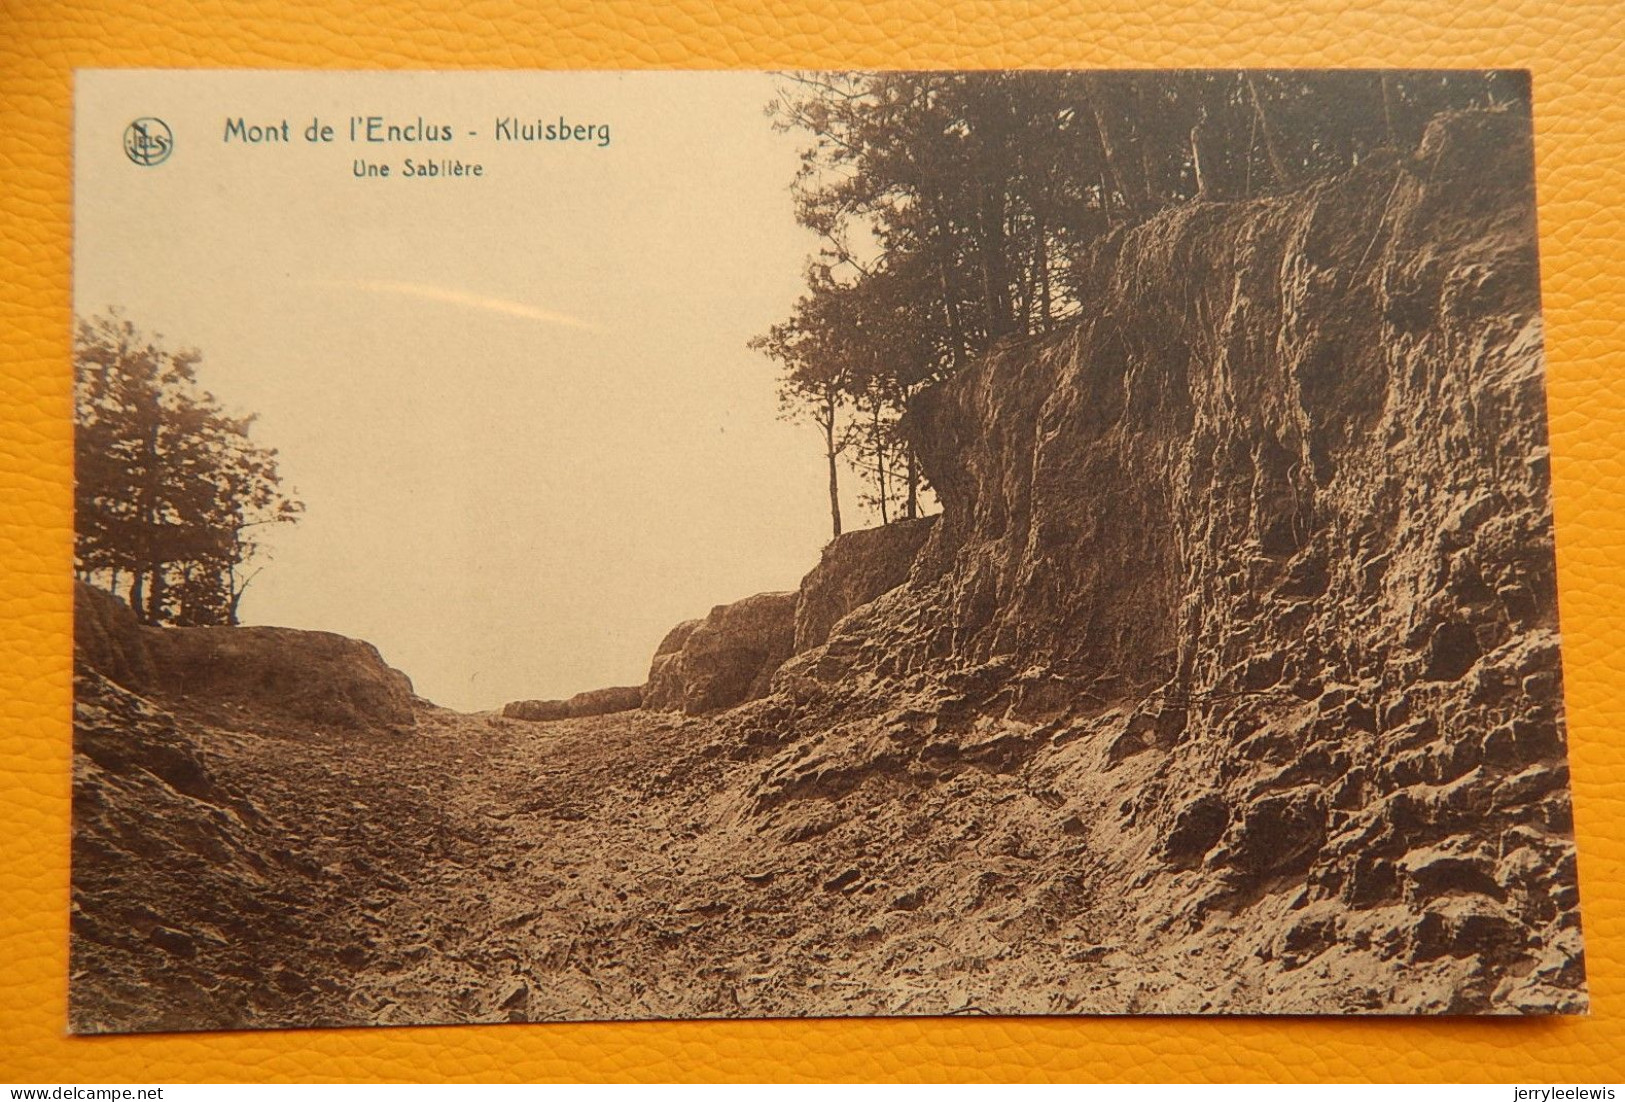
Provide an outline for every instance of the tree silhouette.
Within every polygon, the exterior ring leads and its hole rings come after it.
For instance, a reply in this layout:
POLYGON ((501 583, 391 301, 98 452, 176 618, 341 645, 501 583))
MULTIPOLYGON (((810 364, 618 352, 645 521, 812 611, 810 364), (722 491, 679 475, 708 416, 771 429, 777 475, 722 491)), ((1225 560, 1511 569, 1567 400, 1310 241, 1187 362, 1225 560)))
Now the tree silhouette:
POLYGON ((127 577, 129 603, 143 622, 154 624, 236 624, 240 598, 257 571, 251 565, 262 549, 257 534, 267 525, 296 522, 304 505, 281 491, 275 451, 255 444, 248 436, 254 417, 229 417, 214 396, 198 387, 196 370, 201 358, 195 350, 170 351, 116 313, 78 322, 75 338, 75 487, 76 571, 86 580, 103 580, 114 593, 127 577))
POLYGON ((827 468, 829 506, 834 537, 843 534, 839 487, 839 460, 851 441, 842 419, 850 400, 851 333, 839 310, 840 296, 827 286, 826 281, 814 280, 815 291, 800 298, 789 320, 771 328, 768 333, 753 339, 750 346, 785 365, 779 388, 781 415, 790 420, 809 419, 821 432, 827 468))

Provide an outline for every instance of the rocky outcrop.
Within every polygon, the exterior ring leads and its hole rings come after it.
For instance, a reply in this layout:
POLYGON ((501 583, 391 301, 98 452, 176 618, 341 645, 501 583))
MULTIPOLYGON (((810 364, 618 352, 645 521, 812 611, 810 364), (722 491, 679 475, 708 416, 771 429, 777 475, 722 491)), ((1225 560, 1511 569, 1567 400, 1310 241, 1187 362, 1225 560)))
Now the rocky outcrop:
POLYGON ((916 557, 937 518, 930 517, 913 520, 902 520, 874 528, 849 532, 835 538, 824 548, 818 565, 801 581, 795 616, 795 651, 799 653, 827 642, 831 629, 846 615, 901 585, 908 577, 916 557))
POLYGON ((551 722, 572 718, 568 700, 548 699, 546 700, 527 700, 510 702, 504 706, 501 713, 502 717, 537 722, 551 722))
POLYGON ((679 710, 692 714, 701 714, 731 707, 767 695, 773 674, 795 650, 797 593, 792 592, 758 594, 730 604, 717 606, 701 621, 683 623, 670 633, 657 651, 643 695, 643 707, 657 710, 679 710))
POLYGON ((613 714, 637 709, 642 706, 643 689, 640 685, 592 690, 576 694, 567 700, 529 700, 509 703, 502 710, 503 717, 532 721, 550 721, 613 714))
POLYGON ((651 660, 650 670, 643 691, 643 699, 646 705, 652 708, 664 709, 670 707, 669 702, 681 699, 680 656, 684 645, 702 621, 697 618, 680 623, 670 630, 662 640, 651 660))
POLYGON ((758 594, 733 604, 716 606, 706 618, 682 622, 671 630, 656 649, 645 686, 594 690, 565 700, 531 700, 512 702, 503 708, 504 717, 535 721, 554 721, 644 708, 700 714, 718 711, 766 696, 781 665, 794 654, 825 643, 832 627, 848 614, 903 583, 934 521, 931 517, 847 533, 828 543, 817 566, 804 579, 798 591, 758 594))
POLYGON ((704 714, 766 697, 781 666, 794 655, 826 643, 831 629, 843 618, 904 582, 936 518, 931 517, 846 533, 827 544, 818 563, 795 592, 765 593, 714 608, 705 619, 686 621, 671 630, 656 650, 642 698, 644 708, 704 714))
POLYGON ((75 640, 78 659, 85 667, 132 691, 199 712, 247 712, 271 722, 348 730, 405 730, 415 725, 412 686, 406 675, 386 665, 376 649, 369 644, 331 633, 268 627, 151 627, 140 624, 123 600, 82 583, 75 588, 75 640))

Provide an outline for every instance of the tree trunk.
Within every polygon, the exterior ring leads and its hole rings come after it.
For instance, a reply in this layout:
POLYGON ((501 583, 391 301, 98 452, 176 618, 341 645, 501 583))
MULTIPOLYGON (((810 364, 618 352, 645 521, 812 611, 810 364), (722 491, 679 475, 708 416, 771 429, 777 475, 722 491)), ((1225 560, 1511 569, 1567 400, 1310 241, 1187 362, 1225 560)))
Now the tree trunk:
POLYGON ((837 459, 839 450, 836 445, 835 437, 836 415, 837 411, 835 397, 831 394, 826 396, 822 425, 825 434, 826 456, 828 468, 828 489, 832 523, 833 537, 839 537, 842 533, 842 521, 840 508, 837 459))
POLYGON ((880 405, 877 399, 871 406, 871 440, 875 455, 876 466, 877 492, 883 526, 889 523, 888 492, 885 458, 885 449, 880 430, 880 405))
POLYGON ((1011 285, 1012 266, 1007 225, 1010 212, 1010 192, 1013 173, 1012 152, 1009 146, 1009 129, 1013 122, 1008 106, 1000 97, 990 97, 969 116, 975 148, 975 205, 984 312, 986 320, 985 347, 1012 332, 1015 321, 1011 285))
POLYGON ((1135 126, 1133 140, 1139 154, 1141 179, 1144 193, 1145 209, 1153 212, 1160 209, 1164 189, 1161 185, 1159 166, 1153 155, 1153 142, 1142 133, 1148 117, 1141 85, 1137 82, 1134 87, 1135 126))
POLYGON ((1033 316, 1036 305, 1036 293, 1037 277, 1035 252, 1033 261, 1020 264, 1020 281, 1014 305, 1015 323, 1014 331, 1025 336, 1033 331, 1033 316))
POLYGON ((133 550, 139 562, 131 606, 139 619, 148 624, 157 624, 155 611, 160 608, 163 564, 159 558, 160 541, 158 537, 160 482, 160 436, 163 413, 155 395, 150 412, 151 422, 143 436, 144 469, 141 484, 139 543, 133 550), (151 588, 146 585, 150 576, 151 588))
POLYGON ((129 603, 138 620, 143 623, 149 623, 146 610, 145 589, 145 573, 139 569, 134 571, 129 603))
POLYGON ((1008 281, 1006 274, 1007 266, 1005 225, 1005 206, 1002 185, 994 186, 984 181, 979 188, 978 217, 980 226, 984 308, 987 320, 987 339, 989 344, 1011 332, 1013 322, 1008 281))
POLYGON ((1379 77, 1380 90, 1385 128, 1389 147, 1394 148, 1398 147, 1397 137, 1394 124, 1390 78, 1387 73, 1382 73, 1379 77))
POLYGON ((1200 119, 1191 129, 1189 138, 1193 171, 1196 189, 1195 200, 1205 201, 1211 198, 1212 183, 1211 176, 1211 169, 1204 160, 1202 149, 1202 133, 1205 123, 1205 117, 1200 119))
POLYGON ((916 454, 912 444, 905 444, 907 482, 906 517, 911 520, 918 518, 918 486, 919 480, 916 454))
POLYGON ((158 624, 162 622, 164 601, 166 596, 166 577, 163 563, 155 562, 152 567, 152 582, 148 596, 148 606, 147 623, 158 624))
POLYGON ((1052 320, 1052 303, 1047 242, 1047 226, 1044 219, 1040 218, 1038 224, 1036 265, 1039 289, 1039 315, 1041 328, 1045 332, 1050 331, 1052 320))
POLYGON ((1274 139, 1274 135, 1253 78, 1250 74, 1246 79, 1247 86, 1274 175, 1281 186, 1290 186, 1292 177, 1283 160, 1274 139))
POLYGON ((966 356, 966 347, 956 301, 946 271, 946 264, 939 268, 945 319, 949 336, 950 361, 955 373, 962 367, 966 356))
POLYGON ((1256 148, 1258 122, 1256 112, 1251 121, 1246 158, 1243 188, 1243 199, 1251 199, 1253 164, 1256 148))
POLYGON ((938 271, 941 288, 945 321, 949 335, 949 347, 951 364, 956 372, 962 367, 967 351, 954 287, 950 271, 954 252, 946 218, 943 213, 941 200, 939 196, 932 201, 932 215, 937 241, 938 271))
POLYGON ((1105 113, 1102 109, 1098 84, 1091 82, 1088 92, 1090 107, 1095 123, 1105 165, 1127 212, 1133 214, 1144 186, 1136 189, 1125 170, 1127 166, 1112 136, 1105 113))

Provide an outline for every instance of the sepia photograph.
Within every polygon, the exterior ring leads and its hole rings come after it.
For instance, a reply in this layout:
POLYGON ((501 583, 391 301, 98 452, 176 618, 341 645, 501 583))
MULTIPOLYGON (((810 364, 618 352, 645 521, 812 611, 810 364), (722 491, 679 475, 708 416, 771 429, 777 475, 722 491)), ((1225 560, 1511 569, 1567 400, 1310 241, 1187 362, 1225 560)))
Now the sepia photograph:
POLYGON ((74 716, 69 1028, 75 1034, 458 1023, 952 1015, 1571 1015, 1589 1010, 1564 719, 1528 72, 1508 70, 1280 70, 409 73, 81 70, 74 109, 74 716))

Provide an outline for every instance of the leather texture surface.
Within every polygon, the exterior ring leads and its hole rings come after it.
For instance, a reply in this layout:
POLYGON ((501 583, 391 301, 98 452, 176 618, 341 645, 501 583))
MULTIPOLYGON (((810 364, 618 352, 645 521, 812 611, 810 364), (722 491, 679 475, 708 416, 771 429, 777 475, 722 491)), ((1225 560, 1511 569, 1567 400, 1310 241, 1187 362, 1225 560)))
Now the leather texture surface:
POLYGON ((266 1080, 923 1079, 1620 1081, 1625 1077, 1625 456, 1625 30, 1612 2, 1368 3, 1355 10, 1343 0, 1049 4, 904 0, 862 3, 741 0, 618 3, 428 0, 414 3, 0 0, 0 664, 0 1081, 60 1083, 266 1080), (1582 897, 1593 1007, 1590 1018, 1561 1020, 981 1019, 546 1025, 83 1038, 66 1037, 70 669, 70 185, 72 74, 75 67, 573 68, 993 67, 1017 66, 1371 66, 1530 67, 1534 76, 1539 201, 1564 646, 1582 897))

